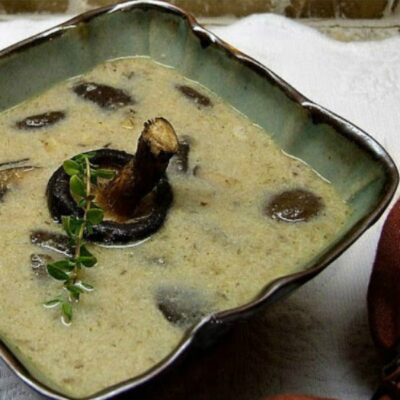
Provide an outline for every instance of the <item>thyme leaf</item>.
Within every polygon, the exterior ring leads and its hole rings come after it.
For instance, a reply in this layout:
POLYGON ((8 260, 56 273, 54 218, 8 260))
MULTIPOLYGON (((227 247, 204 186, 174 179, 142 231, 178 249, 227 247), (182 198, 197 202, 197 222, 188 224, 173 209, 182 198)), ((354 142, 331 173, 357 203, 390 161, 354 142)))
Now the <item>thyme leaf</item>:
POLYGON ((113 171, 104 169, 97 169, 96 165, 92 164, 90 161, 94 156, 93 152, 79 155, 70 160, 63 162, 63 167, 66 174, 70 176, 69 185, 70 193, 79 206, 83 211, 83 217, 67 216, 62 216, 62 226, 69 238, 74 252, 73 256, 48 264, 47 268, 49 275, 58 281, 63 281, 63 294, 42 304, 47 308, 52 308, 60 306, 62 322, 66 325, 70 325, 73 317, 73 306, 78 303, 82 294, 90 292, 94 290, 93 286, 86 282, 81 281, 82 270, 85 268, 93 268, 97 263, 97 259, 88 249, 84 237, 85 233, 89 233, 93 231, 93 226, 102 223, 104 216, 104 211, 94 202, 93 187, 97 181, 97 177, 104 179, 111 179, 115 176, 113 171))

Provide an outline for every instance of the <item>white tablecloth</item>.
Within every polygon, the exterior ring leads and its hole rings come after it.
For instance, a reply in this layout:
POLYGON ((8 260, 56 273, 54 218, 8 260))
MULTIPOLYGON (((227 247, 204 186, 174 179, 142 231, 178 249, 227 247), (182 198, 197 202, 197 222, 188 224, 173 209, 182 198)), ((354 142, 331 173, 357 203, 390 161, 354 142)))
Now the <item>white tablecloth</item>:
MULTIPOLYGON (((265 344, 265 348, 256 350, 259 368, 257 381, 250 384, 259 385, 260 389, 231 395, 236 399, 258 399, 258 395, 283 392, 295 392, 334 397, 349 400, 369 400, 377 380, 380 364, 369 336, 366 313, 366 290, 377 241, 382 223, 382 219, 324 272, 289 298, 270 309, 265 319, 266 328, 259 331, 257 341, 265 344)), ((385 41, 364 43, 342 43, 331 40, 315 31, 285 18, 273 15, 257 15, 242 20, 229 27, 220 27, 212 29, 221 37, 266 65, 308 97, 350 120, 371 134, 387 148, 398 164, 400 160, 400 142, 398 138, 400 122, 400 36, 385 41)), ((61 17, 44 20, 32 20, 24 19, 0 22, 0 48, 10 44, 61 21, 61 17)), ((13 376, 0 361, 0 400, 39 399, 39 395, 34 394, 13 376)), ((252 353, 246 353, 251 359, 252 353)))

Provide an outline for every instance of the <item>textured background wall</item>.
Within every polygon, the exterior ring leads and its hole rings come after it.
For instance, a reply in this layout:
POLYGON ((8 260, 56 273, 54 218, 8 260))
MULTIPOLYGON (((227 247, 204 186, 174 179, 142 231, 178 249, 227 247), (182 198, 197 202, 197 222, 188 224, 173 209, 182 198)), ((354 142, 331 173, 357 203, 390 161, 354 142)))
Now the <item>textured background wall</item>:
MULTIPOLYGON (((230 15, 241 16, 259 12, 272 11, 296 18, 315 17, 330 18, 334 17, 351 18, 380 18, 391 15, 398 8, 399 0, 170 0, 170 2, 187 9, 197 15, 206 16, 215 16, 230 15)), ((53 13, 78 12, 92 8, 118 2, 115 0, 0 0, 0 12, 6 13, 47 12, 53 13)))

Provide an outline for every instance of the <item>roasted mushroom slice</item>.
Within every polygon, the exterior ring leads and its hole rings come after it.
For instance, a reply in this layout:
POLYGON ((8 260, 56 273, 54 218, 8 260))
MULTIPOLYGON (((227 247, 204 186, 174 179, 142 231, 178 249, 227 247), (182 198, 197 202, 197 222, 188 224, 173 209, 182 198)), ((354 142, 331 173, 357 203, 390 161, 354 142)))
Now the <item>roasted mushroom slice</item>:
POLYGON ((43 230, 36 230, 31 232, 30 239, 32 244, 36 245, 44 249, 50 250, 68 256, 73 256, 74 250, 71 246, 68 236, 59 233, 43 230))
POLYGON ((211 304, 204 295, 196 289, 178 286, 165 286, 158 289, 155 294, 155 300, 158 308, 166 319, 173 324, 183 328, 187 328, 193 325, 197 322, 204 316, 211 311, 211 304))
POLYGON ((189 86, 185 85, 176 85, 176 88, 186 97, 190 100, 194 102, 199 108, 204 107, 209 107, 213 106, 213 104, 210 99, 210 98, 202 94, 195 89, 189 86))
POLYGON ((34 274, 39 277, 43 277, 48 275, 47 269, 47 265, 55 260, 50 256, 46 254, 38 254, 34 253, 36 254, 31 254, 30 259, 31 263, 31 267, 34 274))
POLYGON ((115 88, 111 86, 100 84, 93 82, 84 82, 74 86, 73 90, 75 94, 85 100, 92 102, 96 104, 100 107, 107 110, 115 110, 131 104, 135 104, 135 100, 127 93, 121 89, 115 88))
POLYGON ((179 145, 178 150, 174 157, 171 160, 169 169, 177 173, 183 174, 187 173, 189 165, 189 155, 192 139, 188 136, 184 136, 179 139, 179 145))
POLYGON ((307 221, 318 215, 324 206, 321 197, 320 197, 309 191, 304 189, 295 189, 284 191, 272 197, 266 206, 265 211, 266 214, 273 219, 288 222, 298 222, 307 221))
POLYGON ((51 111, 44 113, 30 116, 16 123, 16 127, 21 130, 34 130, 42 128, 53 125, 57 123, 65 118, 65 112, 61 111, 51 111))
POLYGON ((159 230, 164 222, 173 199, 173 194, 169 183, 166 177, 162 177, 158 182, 149 195, 140 202, 135 209, 136 211, 133 217, 125 221, 117 220, 118 221, 106 220, 100 224, 93 227, 93 232, 87 239, 108 245, 129 243, 144 239, 159 230))
POLYGON ((155 188, 157 184, 163 181, 167 181, 165 173, 170 159, 178 150, 178 139, 172 125, 166 120, 162 118, 156 118, 155 120, 147 122, 141 135, 138 142, 136 155, 127 162, 119 172, 117 176, 100 191, 99 196, 100 204, 108 211, 121 218, 129 218, 134 217, 140 202, 155 188))
MULTIPOLYGON (((147 122, 138 142, 137 151, 135 156, 122 151, 110 149, 102 149, 95 151, 91 162, 101 167, 110 168, 116 170, 116 175, 113 180, 105 184, 98 184, 95 193, 95 200, 104 209, 106 217, 102 223, 93 227, 93 234, 87 235, 87 239, 109 245, 116 244, 123 244, 143 239, 156 232, 162 225, 165 219, 173 198, 172 190, 165 173, 169 160, 178 151, 178 139, 172 126, 164 118, 156 118, 155 120, 147 122)), ((69 189, 69 178, 61 166, 53 175, 49 181, 47 189, 48 206, 51 214, 59 222, 62 216, 70 215, 81 216, 82 212, 71 195, 69 189)))
POLYGON ((13 161, 8 162, 0 163, 0 201, 2 201, 5 195, 9 190, 11 186, 19 181, 24 177, 26 173, 34 169, 34 167, 26 163, 30 160, 24 157, 24 159, 13 161))

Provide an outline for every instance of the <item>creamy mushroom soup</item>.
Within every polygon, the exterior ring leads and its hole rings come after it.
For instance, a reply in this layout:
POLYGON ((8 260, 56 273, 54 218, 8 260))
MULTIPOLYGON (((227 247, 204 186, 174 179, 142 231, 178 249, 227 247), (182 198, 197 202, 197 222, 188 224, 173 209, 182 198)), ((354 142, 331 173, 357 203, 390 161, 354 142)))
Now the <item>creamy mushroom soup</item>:
POLYGON ((331 185, 304 163, 285 154, 265 131, 204 87, 186 79, 175 71, 145 58, 126 58, 103 63, 84 75, 64 82, 0 115, 0 229, 1 245, 0 276, 0 334, 33 375, 50 387, 70 397, 83 397, 143 373, 172 353, 189 328, 207 314, 245 304, 255 298, 272 279, 299 271, 338 237, 351 211, 331 185), (106 246, 90 243, 88 247, 98 260, 96 267, 82 271, 84 278, 95 287, 94 291, 82 296, 69 326, 60 322, 60 310, 43 308, 43 302, 59 295, 63 284, 47 274, 46 263, 69 255, 62 226, 53 221, 48 208, 46 190, 50 176, 68 159, 85 151, 108 148, 135 154, 137 141, 145 122, 156 117, 165 118, 174 128, 180 142, 179 152, 170 161, 167 172, 173 200, 162 226, 148 238, 128 246, 106 246))

